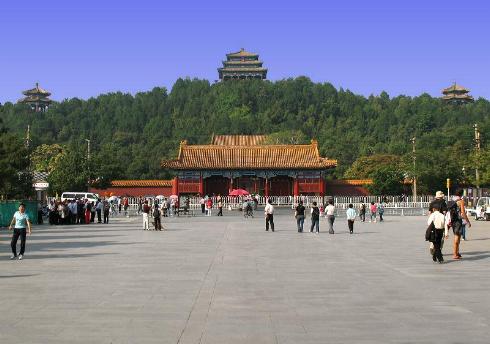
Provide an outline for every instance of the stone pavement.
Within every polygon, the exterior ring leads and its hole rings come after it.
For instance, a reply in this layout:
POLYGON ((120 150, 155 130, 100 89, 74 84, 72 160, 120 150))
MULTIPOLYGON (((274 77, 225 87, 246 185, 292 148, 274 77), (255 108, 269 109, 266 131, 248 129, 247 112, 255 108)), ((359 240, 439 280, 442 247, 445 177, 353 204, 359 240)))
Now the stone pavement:
POLYGON ((0 241, 0 343, 296 343, 490 343, 490 222, 477 222, 469 232, 470 240, 462 244, 463 261, 451 261, 449 244, 444 250, 447 263, 440 265, 432 262, 424 239, 425 217, 391 217, 384 223, 373 224, 356 222, 355 235, 348 235, 345 219, 338 219, 336 235, 326 234, 326 221, 321 222, 321 234, 297 233, 293 217, 285 213, 276 217, 276 233, 264 232, 262 218, 248 219, 225 212, 224 218, 212 217, 176 218, 164 221, 167 232, 140 231, 140 219, 122 219, 108 225, 69 226, 38 226, 28 241, 25 261, 9 261, 8 231, 2 230, 0 241))

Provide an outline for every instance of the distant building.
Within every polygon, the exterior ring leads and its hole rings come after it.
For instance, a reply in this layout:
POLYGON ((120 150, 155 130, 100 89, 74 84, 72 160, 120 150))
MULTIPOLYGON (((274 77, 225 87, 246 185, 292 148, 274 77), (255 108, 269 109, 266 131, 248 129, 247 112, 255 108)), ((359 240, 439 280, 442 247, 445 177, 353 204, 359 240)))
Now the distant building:
POLYGON ((266 79, 267 73, 267 69, 262 67, 263 62, 259 60, 259 55, 254 53, 247 52, 243 48, 238 52, 226 54, 227 60, 222 62, 224 67, 218 68, 219 76, 219 80, 244 79, 266 79))
POLYGON ((177 159, 162 161, 162 167, 175 171, 176 175, 173 185, 173 193, 177 195, 186 194, 216 194, 227 195, 234 189, 244 189, 251 193, 256 193, 267 196, 313 195, 324 196, 325 192, 325 176, 326 172, 336 167, 338 161, 320 157, 317 140, 312 140, 310 144, 296 145, 279 144, 275 145, 267 145, 264 135, 220 135, 212 137, 211 144, 205 145, 188 145, 186 141, 181 142, 177 159))
POLYGON ((443 92, 443 96, 442 99, 449 103, 464 104, 475 101, 474 100, 474 98, 467 93, 471 92, 467 89, 455 83, 453 85, 447 88, 443 89, 442 94, 443 92))
POLYGON ((21 103, 24 103, 30 105, 32 109, 36 112, 45 112, 48 108, 52 101, 48 98, 51 94, 51 93, 41 88, 37 82, 36 87, 32 89, 21 92, 26 96, 22 99, 18 101, 21 103))

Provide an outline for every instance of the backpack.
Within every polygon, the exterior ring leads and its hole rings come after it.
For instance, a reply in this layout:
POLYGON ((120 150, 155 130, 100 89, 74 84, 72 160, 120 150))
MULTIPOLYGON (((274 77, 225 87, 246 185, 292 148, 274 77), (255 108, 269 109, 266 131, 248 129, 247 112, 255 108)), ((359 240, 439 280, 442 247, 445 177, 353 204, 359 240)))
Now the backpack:
POLYGON ((160 217, 160 212, 158 208, 155 208, 153 211, 153 217, 156 218, 160 217))
POLYGON ((312 219, 317 220, 319 219, 320 212, 318 207, 314 207, 312 208, 313 210, 312 215, 312 219))
POLYGON ((453 224, 457 222, 461 222, 462 219, 461 214, 461 210, 458 204, 457 205, 457 201, 449 201, 447 205, 449 214, 450 214, 451 222, 453 224))

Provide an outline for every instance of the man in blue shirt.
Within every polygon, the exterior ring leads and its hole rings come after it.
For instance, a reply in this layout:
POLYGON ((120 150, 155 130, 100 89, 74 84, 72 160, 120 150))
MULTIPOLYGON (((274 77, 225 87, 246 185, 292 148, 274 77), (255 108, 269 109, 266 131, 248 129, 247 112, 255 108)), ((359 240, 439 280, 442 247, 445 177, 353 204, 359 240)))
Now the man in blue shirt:
POLYGON ((14 231, 11 243, 12 255, 9 259, 16 259, 17 255, 16 247, 19 236, 21 237, 21 249, 20 254, 17 259, 22 260, 25 251, 26 235, 27 228, 30 236, 31 234, 31 222, 28 215, 25 212, 25 204, 21 203, 19 206, 19 210, 15 213, 13 217, 10 225, 8 230, 12 230, 12 226, 14 226, 14 231))

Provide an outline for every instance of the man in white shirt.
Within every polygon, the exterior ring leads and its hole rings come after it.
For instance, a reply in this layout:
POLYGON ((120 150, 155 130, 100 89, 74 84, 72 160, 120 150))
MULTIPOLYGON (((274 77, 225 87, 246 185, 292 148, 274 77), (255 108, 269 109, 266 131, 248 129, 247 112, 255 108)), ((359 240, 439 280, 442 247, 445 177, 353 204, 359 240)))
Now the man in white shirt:
POLYGON ((332 199, 327 202, 329 203, 328 205, 325 209, 326 216, 329 224, 329 234, 334 234, 333 223, 334 225, 335 217, 335 207, 333 203, 333 200, 332 199))
POLYGON ((270 225, 272 232, 274 232, 274 223, 273 218, 274 208, 271 203, 270 199, 268 199, 267 202, 267 204, 265 208, 266 229, 267 232, 269 229, 269 223, 270 225))

